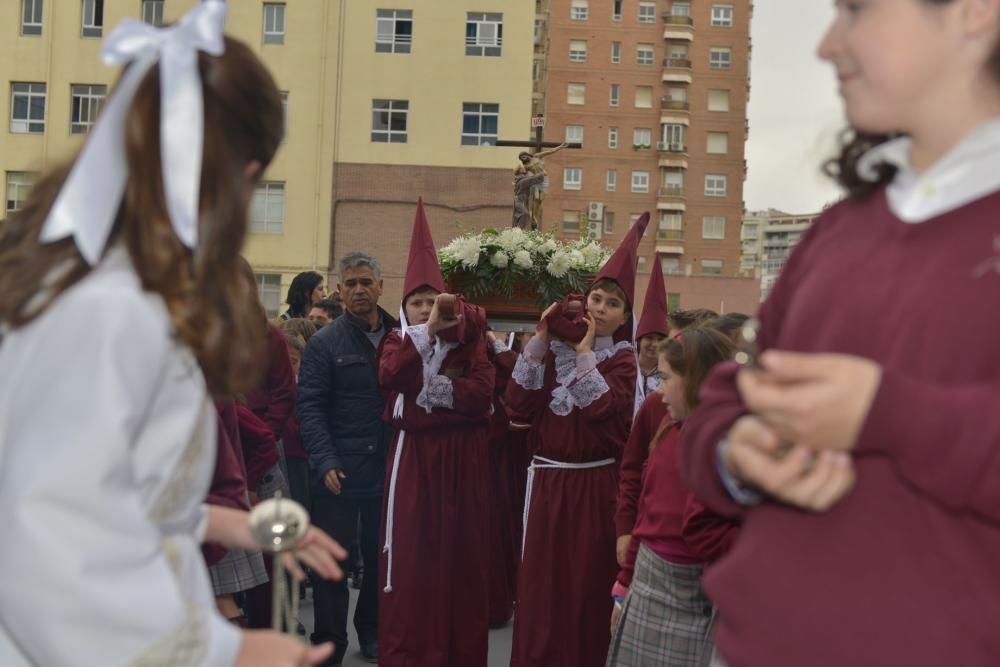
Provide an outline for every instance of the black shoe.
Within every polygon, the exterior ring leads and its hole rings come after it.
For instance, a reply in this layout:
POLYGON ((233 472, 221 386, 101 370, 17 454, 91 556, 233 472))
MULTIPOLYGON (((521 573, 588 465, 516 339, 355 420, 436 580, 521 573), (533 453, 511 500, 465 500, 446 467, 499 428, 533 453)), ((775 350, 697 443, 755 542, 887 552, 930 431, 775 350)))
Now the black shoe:
POLYGON ((361 649, 361 654, 364 661, 374 664, 378 663, 378 641, 373 641, 362 644, 361 649))

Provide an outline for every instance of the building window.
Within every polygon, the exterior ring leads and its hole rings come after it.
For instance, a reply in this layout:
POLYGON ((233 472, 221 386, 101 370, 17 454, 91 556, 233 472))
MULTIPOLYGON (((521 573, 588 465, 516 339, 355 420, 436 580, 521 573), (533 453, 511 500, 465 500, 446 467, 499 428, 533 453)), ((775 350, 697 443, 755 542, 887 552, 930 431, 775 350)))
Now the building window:
POLYGON ((611 47, 611 64, 620 64, 621 60, 621 42, 613 41, 611 47))
POLYGON ((567 90, 567 104, 574 105, 581 105, 585 104, 586 90, 586 85, 583 83, 568 83, 567 90))
POLYGON ((662 140, 664 149, 673 152, 683 152, 686 148, 686 134, 687 128, 685 125, 677 123, 667 123, 662 126, 662 140))
POLYGON ((702 259, 701 264, 702 274, 707 275, 721 275, 723 271, 723 261, 715 259, 702 259))
POLYGON ((503 13, 482 13, 468 12, 467 16, 466 31, 466 56, 483 56, 500 57, 502 48, 503 20, 503 13))
POLYGON ((730 111, 730 95, 728 90, 708 90, 708 111, 719 112, 726 112, 730 111))
POLYGON ((82 5, 82 31, 81 33, 83 37, 94 37, 98 38, 102 36, 103 28, 104 0, 83 0, 82 5))
POLYGON ((564 190, 580 190, 582 187, 582 168, 564 168, 564 181, 563 186, 564 190))
POLYGON ((10 133, 44 133, 45 129, 46 103, 47 87, 46 83, 11 83, 11 90, 12 99, 10 133))
POLYGON ((675 1, 671 4, 670 14, 673 16, 691 17, 691 7, 690 2, 675 1))
POLYGON ((485 145, 494 145, 498 139, 499 104, 483 103, 463 103, 463 127, 461 139, 461 144, 478 146, 485 145))
POLYGON ((709 174, 705 176, 705 196, 718 197, 723 197, 727 196, 727 177, 724 175, 713 175, 709 174))
POLYGON ((652 108, 653 91, 652 87, 646 86, 637 86, 635 90, 635 108, 652 108))
POLYGON ((71 134, 78 134, 86 133, 95 122, 97 115, 106 95, 106 85, 71 85, 72 106, 71 111, 71 134))
POLYGON ((375 51, 381 53, 410 53, 412 40, 412 10, 377 9, 376 14, 376 36, 375 51))
POLYGON ((631 191, 634 193, 649 193, 649 172, 643 171, 633 171, 632 174, 631 191))
POLYGON ((562 218, 562 231, 569 233, 579 234, 580 230, 580 216, 579 212, 573 211, 563 211, 562 218))
POLYGON ((680 196, 684 196, 684 171, 680 169, 664 169, 662 172, 662 186, 665 195, 680 196))
POLYGON ((571 7, 571 19, 581 21, 587 20, 589 17, 589 0, 572 0, 571 7))
POLYGON ((647 128, 635 128, 633 135, 633 147, 643 147, 647 148, 651 147, 651 129, 647 128))
POLYGON ((269 319, 273 319, 277 317, 279 313, 281 304, 281 274, 259 274, 255 274, 257 282, 259 298, 263 305, 269 319))
POLYGON ((656 6, 654 3, 640 2, 638 10, 638 23, 655 23, 656 19, 656 6))
POLYGON ((284 44, 285 32, 285 19, 286 5, 283 3, 264 3, 264 16, 263 39, 263 44, 284 44))
POLYGON ((609 105, 613 107, 618 107, 620 103, 620 88, 619 84, 611 84, 609 90, 609 105))
POLYGON ((612 21, 622 21, 622 8, 623 0, 613 0, 613 8, 612 21))
POLYGON ((604 234, 609 235, 614 232, 614 220, 615 216, 614 212, 605 209, 604 215, 604 219, 603 228, 604 234))
POLYGON ((657 240, 683 240, 683 222, 681 213, 673 213, 661 212, 657 230, 657 240))
POLYGON ((732 53, 730 48, 710 48, 710 68, 713 69, 727 70, 731 68, 732 53))
POLYGON ((725 239, 725 230, 726 218, 723 216, 704 216, 703 220, 702 239, 709 239, 720 240, 725 239))
POLYGON ((579 125, 568 125, 565 129, 565 143, 583 143, 584 127, 579 125))
POLYGON ((22 0, 21 31, 21 35, 42 35, 43 0, 22 0))
POLYGON ((587 42, 584 40, 570 40, 569 57, 570 62, 574 62, 581 63, 586 62, 587 56, 587 42))
POLYGON ((28 196, 38 174, 31 172, 6 172, 6 202, 5 211, 8 216, 12 213, 22 208, 28 196))
POLYGON ((648 261, 648 257, 642 256, 638 257, 637 268, 637 273, 649 273, 648 261))
POLYGON ((404 100, 383 100, 375 99, 373 103, 371 141, 382 143, 407 143, 408 101, 404 100))
POLYGON ((679 275, 681 272, 680 257, 676 256, 661 256, 661 268, 664 274, 669 275, 679 275))
POLYGON ((655 56, 653 44, 639 44, 637 47, 637 65, 653 65, 655 56))
POLYGON ((163 23, 164 0, 142 0, 142 21, 148 25, 157 26, 161 26, 163 23))
POLYGON ((617 171, 613 169, 607 170, 606 183, 606 191, 611 192, 616 192, 617 176, 617 171))
POLYGON ((608 149, 616 149, 618 146, 618 127, 609 127, 608 132, 608 149))
POLYGON ((733 15, 734 9, 732 5, 713 5, 711 12, 711 25, 714 27, 733 27, 733 15))
POLYGON ((285 184, 281 182, 263 182, 256 185, 251 206, 251 233, 279 234, 283 232, 285 193, 285 184))
POLYGON ((708 154, 723 155, 728 154, 728 134, 721 132, 707 132, 707 140, 706 151, 708 154))

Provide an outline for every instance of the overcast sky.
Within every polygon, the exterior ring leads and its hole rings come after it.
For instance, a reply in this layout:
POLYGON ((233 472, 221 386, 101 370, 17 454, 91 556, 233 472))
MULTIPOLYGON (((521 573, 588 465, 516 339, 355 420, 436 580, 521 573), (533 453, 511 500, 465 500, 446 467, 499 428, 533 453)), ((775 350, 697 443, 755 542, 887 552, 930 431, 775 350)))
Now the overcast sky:
POLYGON ((822 160, 833 154, 836 134, 843 125, 843 115, 832 68, 815 56, 818 44, 833 15, 833 0, 761 0, 755 3, 752 31, 753 45, 749 115, 750 131, 747 147, 748 175, 744 195, 748 210, 775 208, 791 213, 812 213, 838 197, 838 190, 819 171, 822 160))

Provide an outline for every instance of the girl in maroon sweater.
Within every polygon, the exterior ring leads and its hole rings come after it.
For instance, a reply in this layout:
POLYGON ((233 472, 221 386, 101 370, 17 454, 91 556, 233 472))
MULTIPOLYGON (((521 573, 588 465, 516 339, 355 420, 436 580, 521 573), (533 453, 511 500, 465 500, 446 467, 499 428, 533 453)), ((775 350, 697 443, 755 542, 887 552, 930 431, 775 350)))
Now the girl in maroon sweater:
POLYGON ((850 196, 822 214, 795 252, 760 312, 761 371, 721 366, 702 388, 704 410, 688 419, 682 441, 682 467, 699 496, 714 509, 746 517, 734 549, 706 577, 706 589, 719 608, 718 649, 732 667, 787 665, 827 667, 880 665, 990 667, 1000 664, 1000 568, 1000 323, 994 306, 1000 301, 1000 51, 1000 4, 994 0, 871 0, 837 4, 837 17, 819 51, 836 68, 852 133, 832 170, 850 196))
MULTIPOLYGON (((683 421, 698 404, 698 391, 703 380, 715 365, 732 358, 735 348, 731 341, 718 331, 694 327, 663 341, 659 347, 658 367, 662 382, 657 392, 668 410, 649 446, 650 452, 642 475, 642 488, 628 555, 612 592, 616 602, 612 620, 614 634, 607 662, 608 667, 624 667, 654 664, 675 667, 699 667, 711 619, 711 604, 701 590, 700 580, 704 559, 684 538, 684 518, 690 495, 687 485, 681 480, 678 458, 679 434, 683 421)), ((730 530, 729 523, 718 517, 716 524, 730 530)), ((706 532, 716 531, 717 525, 706 525, 706 532)))

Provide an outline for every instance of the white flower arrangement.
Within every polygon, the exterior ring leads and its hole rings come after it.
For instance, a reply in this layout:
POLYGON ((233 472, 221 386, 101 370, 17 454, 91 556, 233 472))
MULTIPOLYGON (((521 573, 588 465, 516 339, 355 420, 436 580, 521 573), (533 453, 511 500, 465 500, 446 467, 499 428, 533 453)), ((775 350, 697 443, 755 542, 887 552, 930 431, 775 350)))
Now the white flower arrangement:
POLYGON ((612 253, 597 242, 587 238, 572 242, 560 242, 550 234, 513 228, 501 230, 486 230, 478 234, 464 233, 439 250, 439 261, 444 275, 449 281, 461 274, 462 290, 471 298, 486 295, 512 296, 515 285, 528 286, 530 291, 537 292, 539 304, 546 304, 562 298, 567 292, 585 292, 591 278, 607 261, 612 253))

